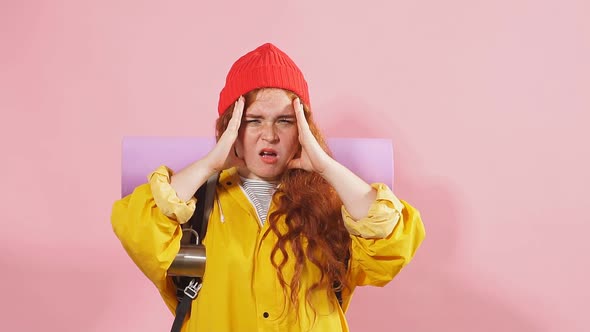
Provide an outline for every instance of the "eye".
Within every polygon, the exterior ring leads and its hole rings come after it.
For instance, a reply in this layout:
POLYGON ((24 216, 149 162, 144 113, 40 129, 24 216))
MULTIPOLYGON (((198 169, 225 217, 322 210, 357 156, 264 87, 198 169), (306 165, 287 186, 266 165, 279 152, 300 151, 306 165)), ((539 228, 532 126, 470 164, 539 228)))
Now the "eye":
POLYGON ((249 125, 254 125, 259 124, 262 122, 258 119, 249 119, 248 121, 248 119, 244 122, 249 125))
POLYGON ((287 118, 283 118, 278 120, 278 122, 281 124, 292 124, 295 122, 291 119, 287 118))

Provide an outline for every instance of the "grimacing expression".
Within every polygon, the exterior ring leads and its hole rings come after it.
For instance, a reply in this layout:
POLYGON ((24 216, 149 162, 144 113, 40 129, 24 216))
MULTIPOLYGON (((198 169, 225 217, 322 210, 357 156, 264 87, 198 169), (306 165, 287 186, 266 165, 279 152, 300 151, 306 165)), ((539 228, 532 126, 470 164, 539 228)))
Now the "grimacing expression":
POLYGON ((271 181, 279 179, 287 168, 287 164, 296 154, 299 150, 298 131, 294 108, 291 99, 283 89, 268 88, 258 91, 255 101, 245 110, 235 145, 238 156, 244 160, 246 167, 239 169, 240 175, 247 178, 271 181))

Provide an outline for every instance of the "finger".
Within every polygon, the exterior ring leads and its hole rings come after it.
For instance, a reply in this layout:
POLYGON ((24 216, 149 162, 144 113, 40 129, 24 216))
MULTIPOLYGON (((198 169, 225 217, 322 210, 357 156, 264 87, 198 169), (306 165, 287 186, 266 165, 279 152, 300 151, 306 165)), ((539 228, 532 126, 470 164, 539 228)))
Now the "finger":
POLYGON ((234 107, 232 111, 232 116, 229 121, 226 129, 220 138, 214 150, 217 151, 216 155, 224 160, 225 160, 233 154, 233 146, 238 136, 239 128, 241 124, 241 117, 244 104, 244 100, 242 96, 234 103, 234 107))
POLYGON ((241 125, 241 121, 243 110, 244 104, 244 100, 242 96, 234 103, 234 107, 232 111, 232 116, 229 122, 225 131, 220 138, 220 142, 228 142, 225 144, 233 144, 237 138, 239 129, 241 125))
POLYGON ((299 130, 302 131, 306 132, 306 133, 310 131, 309 126, 306 119, 304 110, 303 105, 298 97, 294 101, 294 105, 296 116, 298 127, 299 130))
POLYGON ((293 101, 293 105, 295 113, 297 124, 298 129, 301 130, 301 111, 302 107, 299 98, 295 98, 293 101))
POLYGON ((243 96, 239 96, 241 97, 235 102, 234 107, 230 121, 228 124, 228 130, 229 128, 232 132, 236 132, 238 131, 241 124, 242 117, 244 105, 244 100, 243 96))

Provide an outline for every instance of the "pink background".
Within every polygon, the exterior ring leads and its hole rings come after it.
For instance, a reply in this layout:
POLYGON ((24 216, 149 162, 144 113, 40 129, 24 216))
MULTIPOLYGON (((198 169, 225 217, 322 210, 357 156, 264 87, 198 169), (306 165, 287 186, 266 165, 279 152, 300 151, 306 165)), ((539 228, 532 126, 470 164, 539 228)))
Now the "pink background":
POLYGON ((245 1, 236 3, 195 1, 4 1, 0 2, 0 92, 2 163, 0 258, 1 329, 31 331, 167 331, 173 321, 154 289, 128 258, 112 232, 109 218, 112 203, 120 194, 120 153, 122 136, 212 135, 218 94, 230 64, 239 56, 268 40, 284 50, 299 64, 309 81, 313 110, 327 137, 375 137, 392 139, 396 154, 395 193, 420 208, 429 235, 413 263, 386 289, 359 288, 348 315, 352 331, 588 331, 589 232, 590 140, 590 6, 587 1, 367 1, 345 4, 341 1, 245 1))

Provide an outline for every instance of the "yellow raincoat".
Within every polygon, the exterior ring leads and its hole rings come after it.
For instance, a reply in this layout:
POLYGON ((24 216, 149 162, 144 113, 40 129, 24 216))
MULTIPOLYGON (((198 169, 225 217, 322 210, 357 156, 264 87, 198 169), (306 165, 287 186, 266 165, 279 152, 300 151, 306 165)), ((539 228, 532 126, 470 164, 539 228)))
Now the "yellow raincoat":
MULTIPOLYGON (((305 292, 320 277, 320 271, 312 262, 306 262, 302 275, 299 308, 291 308, 277 278, 277 273, 270 260, 270 253, 277 239, 272 231, 262 240, 269 223, 261 226, 255 209, 239 185, 240 179, 235 169, 228 169, 220 174, 216 197, 204 243, 207 250, 207 264, 202 286, 181 331, 245 332, 336 331, 348 331, 344 313, 350 302, 351 292, 344 292, 342 309, 333 293, 328 298, 324 290, 313 293, 311 301, 317 314, 305 300, 305 292), (295 320, 295 310, 299 311, 299 320, 295 320)), ((138 186, 133 193, 115 202, 111 218, 114 231, 132 260, 155 285, 169 308, 174 314, 177 304, 175 287, 166 272, 180 249, 181 225, 189 219, 195 208, 195 198, 182 203, 169 183, 171 170, 163 166, 148 176, 149 183, 138 186)), ((384 286, 410 261, 425 235, 419 212, 406 203, 397 199, 385 184, 372 184, 378 191, 376 200, 369 209, 367 217, 354 221, 343 207, 342 213, 346 227, 351 235, 352 245, 349 273, 353 286, 369 285, 384 286)), ((291 259, 283 271, 288 283, 294 265, 291 259)), ((272 202, 268 215, 276 209, 272 202)), ((281 219, 279 225, 285 222, 281 219)))

